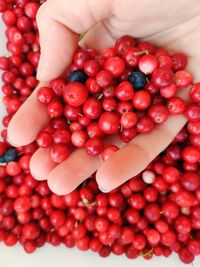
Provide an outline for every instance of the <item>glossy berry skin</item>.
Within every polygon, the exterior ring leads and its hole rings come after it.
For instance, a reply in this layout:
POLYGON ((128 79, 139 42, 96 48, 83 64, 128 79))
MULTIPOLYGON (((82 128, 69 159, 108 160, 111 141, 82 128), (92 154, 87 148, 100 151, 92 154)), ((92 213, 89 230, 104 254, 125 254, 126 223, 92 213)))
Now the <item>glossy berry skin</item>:
POLYGON ((34 223, 29 223, 25 225, 24 225, 22 229, 22 232, 24 236, 27 240, 34 240, 39 236, 40 230, 39 232, 39 227, 34 223))
POLYGON ((180 53, 176 53, 171 56, 172 66, 175 71, 182 70, 186 67, 187 63, 187 58, 184 54, 180 53))
POLYGON ((136 90, 144 88, 146 82, 144 74, 140 72, 132 72, 131 74, 130 72, 130 76, 129 74, 128 80, 133 86, 136 90))
POLYGON ((71 136, 71 140, 72 144, 76 147, 80 147, 78 148, 84 147, 85 144, 88 138, 88 136, 86 132, 82 130, 76 130, 78 131, 74 131, 71 136))
POLYGON ((53 162, 57 163, 61 163, 63 161, 68 157, 70 153, 68 147, 66 145, 62 144, 55 144, 55 146, 54 144, 50 150, 50 156, 53 162))
POLYGON ((158 62, 155 56, 151 55, 144 55, 139 61, 138 65, 141 72, 145 74, 145 75, 150 74, 157 68, 158 64, 158 62))
POLYGON ((107 71, 101 70, 103 71, 101 71, 97 74, 96 79, 97 85, 103 88, 105 88, 111 85, 112 83, 113 78, 112 77, 111 73, 107 71))
POLYGON ((102 112, 102 106, 101 102, 97 99, 93 97, 94 98, 88 98, 84 104, 83 107, 83 111, 86 116, 91 119, 95 119, 99 118, 102 112))
POLYGON ((125 129, 129 129, 133 127, 137 124, 137 120, 138 120, 136 113, 132 112, 127 112, 123 114, 120 121, 121 122, 121 126, 125 129))
POLYGON ((200 104, 200 83, 196 83, 198 84, 194 84, 191 89, 189 95, 191 100, 197 103, 198 104, 200 104))
POLYGON ((101 131, 107 134, 114 134, 118 132, 118 130, 120 123, 120 119, 118 115, 116 113, 112 112, 106 112, 102 114, 99 120, 99 127, 101 131))
POLYGON ((74 71, 70 74, 69 81, 72 82, 76 82, 85 83, 87 79, 87 76, 84 71, 80 70, 76 70, 74 71))
POLYGON ((53 95, 53 90, 49 87, 42 87, 38 89, 37 94, 37 98, 39 102, 44 104, 48 104, 50 103, 52 99, 54 94, 53 95))
POLYGON ((98 63, 94 60, 88 60, 84 65, 84 71, 86 74, 87 75, 90 77, 95 77, 99 71, 100 68, 98 63))
POLYGON ((191 84, 192 80, 192 75, 188 72, 184 70, 179 70, 181 71, 177 71, 175 74, 176 85, 180 88, 185 88, 191 84))
POLYGON ((166 67, 159 67, 153 72, 151 82, 156 86, 159 88, 166 87, 166 86, 170 86, 173 82, 174 78, 174 74, 170 68, 166 67))
POLYGON ((125 69, 125 64, 123 60, 119 57, 111 57, 107 59, 104 64, 104 69, 112 74, 113 77, 117 77, 121 76, 125 69))
POLYGON ((36 138, 36 141, 39 147, 43 148, 47 148, 51 146, 53 143, 53 139, 49 133, 45 132, 40 132, 36 138))
POLYGON ((116 41, 115 45, 115 49, 117 53, 117 54, 122 55, 123 55, 126 50, 131 47, 133 47, 137 44, 136 43, 133 37, 126 35, 124 36, 123 36, 116 41))
POLYGON ((67 84, 63 91, 63 97, 67 104, 68 104, 74 107, 78 107, 82 105, 86 100, 88 96, 88 91, 86 87, 82 84, 78 82, 72 82, 68 84, 67 84))
POLYGON ((100 154, 103 150, 103 143, 100 138, 96 137, 89 139, 85 144, 85 148, 88 154, 92 156, 96 156, 100 154))
POLYGON ((183 113, 186 107, 186 103, 185 102, 182 98, 178 97, 173 97, 168 101, 167 105, 169 112, 174 115, 181 114, 183 113))
POLYGON ((191 172, 185 172, 181 177, 181 184, 184 189, 188 191, 195 191, 199 189, 200 185, 200 177, 197 173, 193 172, 189 171, 191 172))
POLYGON ((200 157, 200 152, 198 148, 192 146, 188 146, 184 148, 182 152, 182 158, 189 163, 195 163, 199 161, 200 157))
POLYGON ((11 149, 7 150, 4 156, 6 162, 9 162, 16 161, 18 157, 17 156, 17 151, 14 149, 11 149))
POLYGON ((64 108, 62 104, 57 100, 52 100, 48 105, 47 110, 48 114, 50 117, 51 118, 59 118, 63 113, 64 108))
POLYGON ((134 107, 139 110, 144 110, 148 108, 150 106, 151 102, 151 98, 150 93, 144 90, 140 90, 140 91, 135 92, 132 102, 134 107))
POLYGON ((160 104, 155 104, 153 105, 149 108, 148 113, 149 116, 155 123, 160 124, 164 122, 168 119, 169 114, 167 109, 164 105, 160 104))
POLYGON ((199 121, 200 119, 200 106, 196 104, 193 103, 188 105, 187 106, 185 109, 184 114, 187 118, 188 120, 192 122, 199 121))
POLYGON ((134 94, 134 89, 130 82, 125 81, 121 83, 116 87, 115 92, 115 96, 121 101, 127 101, 132 99, 134 94))

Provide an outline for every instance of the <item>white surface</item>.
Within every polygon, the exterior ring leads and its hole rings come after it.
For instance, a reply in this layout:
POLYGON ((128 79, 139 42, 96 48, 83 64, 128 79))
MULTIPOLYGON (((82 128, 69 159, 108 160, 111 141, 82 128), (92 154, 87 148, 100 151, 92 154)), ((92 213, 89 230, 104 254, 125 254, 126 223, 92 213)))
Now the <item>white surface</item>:
MULTIPOLYGON (((179 261, 177 255, 170 256, 169 258, 159 257, 154 257, 152 260, 148 261, 141 258, 134 260, 130 260, 123 256, 116 256, 112 255, 109 257, 104 259, 93 253, 89 252, 81 252, 76 249, 68 249, 64 246, 54 247, 47 245, 44 247, 37 250, 34 254, 30 255, 26 254, 20 246, 18 245, 13 248, 8 248, 1 244, 0 245, 0 266, 3 267, 62 267, 66 266, 71 267, 71 266, 76 267, 108 267, 112 266, 117 267, 162 267, 179 267, 186 266, 179 261)), ((2 22, 2 21, 0 21, 0 55, 6 55, 5 44, 4 28, 2 22)), ((191 266, 195 267, 200 266, 200 259, 198 258, 191 266)), ((3 115, 3 105, 1 101, 0 108, 1 119, 3 115)), ((0 98, 2 95, 0 92, 0 98)))

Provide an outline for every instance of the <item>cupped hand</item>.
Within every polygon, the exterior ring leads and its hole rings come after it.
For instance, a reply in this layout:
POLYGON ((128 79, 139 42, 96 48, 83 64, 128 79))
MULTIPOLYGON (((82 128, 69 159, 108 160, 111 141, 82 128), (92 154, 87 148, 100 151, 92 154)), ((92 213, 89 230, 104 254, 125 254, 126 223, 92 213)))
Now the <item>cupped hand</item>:
MULTIPOLYGON (((8 126, 8 139, 14 146, 20 146, 28 144, 35 140, 37 134, 47 125, 49 121, 45 107, 37 102, 36 95, 37 89, 62 73, 71 62, 73 54, 77 47, 80 33, 87 32, 81 44, 87 47, 91 47, 100 50, 113 45, 116 39, 126 34, 132 35, 137 38, 150 41, 157 45, 161 45, 172 52, 178 50, 184 52, 189 58, 189 64, 188 68, 193 74, 196 81, 200 78, 200 73, 197 69, 200 61, 200 51, 199 47, 200 37, 200 3, 195 0, 187 0, 177 1, 165 0, 163 4, 162 0, 122 0, 49 0, 39 8, 37 19, 40 34, 41 54, 37 77, 41 82, 32 94, 15 115, 8 126)), ((47 179, 50 187, 56 194, 65 194, 70 192, 94 172, 98 171, 96 177, 100 189, 105 192, 110 191, 140 172, 163 150, 164 150, 187 121, 181 114, 175 117, 171 116, 164 124, 158 127, 150 133, 142 136, 138 135, 127 146, 114 137, 109 137, 105 142, 119 145, 121 149, 105 162, 101 161, 100 157, 92 157, 87 154, 84 149, 78 149, 73 152, 68 159, 58 165, 52 162, 46 149, 38 149, 32 157, 30 165, 32 175, 39 180, 47 179)), ((181 95, 187 99, 188 89, 181 89, 181 95)))

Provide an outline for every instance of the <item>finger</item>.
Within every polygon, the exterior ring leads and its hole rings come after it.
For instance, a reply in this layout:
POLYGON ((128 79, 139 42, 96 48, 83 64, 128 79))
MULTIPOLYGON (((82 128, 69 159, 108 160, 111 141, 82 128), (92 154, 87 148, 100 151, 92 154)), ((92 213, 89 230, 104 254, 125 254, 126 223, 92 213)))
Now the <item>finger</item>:
POLYGON ((183 116, 177 116, 176 118, 174 117, 169 118, 169 119, 165 125, 160 126, 153 130, 151 133, 143 135, 138 135, 133 141, 123 148, 115 153, 111 158, 104 162, 102 164, 98 170, 96 176, 99 187, 104 192, 108 192, 119 186, 126 181, 135 176, 139 173, 162 151, 170 144, 174 137, 185 124, 186 120, 183 116))
POLYGON ((87 32, 82 40, 81 40, 80 44, 82 47, 91 48, 95 49, 99 51, 105 49, 103 48, 112 47, 115 41, 115 39, 116 38, 112 37, 111 33, 108 29, 103 22, 100 22, 92 28, 87 32))
POLYGON ((51 171, 48 177, 48 184, 51 190, 56 193, 60 195, 63 195, 68 193, 72 191, 81 183, 93 173, 96 171, 100 163, 100 159, 98 158, 93 157, 89 156, 85 150, 86 149, 78 149, 73 152, 68 159, 60 164, 51 171))
POLYGON ((46 106, 38 102, 36 97, 37 91, 40 87, 46 85, 40 83, 32 94, 24 103, 13 117, 9 124, 8 129, 8 139, 11 144, 15 146, 23 146, 28 144, 34 141, 38 133, 39 132, 47 125, 50 119, 49 118, 47 112, 46 106))
POLYGON ((48 149, 41 149, 41 148, 37 150, 33 155, 30 162, 30 171, 33 177, 40 181, 45 180, 47 180, 47 178, 52 169, 57 165, 51 160, 48 149))
MULTIPOLYGON (((96 171, 102 162, 101 157, 93 157, 88 155, 85 149, 77 149, 71 154, 69 158, 60 164, 55 167, 50 173, 48 179, 48 184, 52 191, 60 195, 63 195, 68 193, 75 189, 79 185, 96 171)), ((112 136, 104 139, 104 144, 106 145, 115 143, 119 148, 125 145, 117 136, 112 136)))
MULTIPOLYGON (((102 191, 106 192, 110 191, 119 186, 130 178, 135 176, 139 173, 162 151, 168 146, 180 130, 185 124, 187 120, 183 115, 175 115, 177 116, 172 116, 162 125, 157 127, 151 132, 147 134, 143 135, 138 135, 133 141, 123 148, 115 153, 111 158, 104 162, 102 164, 98 170, 96 176, 97 182, 102 191)), ((190 89, 180 91, 179 95, 186 99, 188 98, 188 90, 190 89)))
POLYGON ((49 0, 42 5, 37 14, 37 21, 40 35, 41 55, 38 70, 37 79, 44 81, 48 81, 61 75, 63 72, 71 62, 73 54, 78 44, 79 34, 87 31, 97 23, 109 15, 109 10, 112 2, 104 0, 101 4, 102 8, 97 8, 93 1, 81 0, 70 1, 70 0, 56 0, 56 4, 54 0, 49 0))

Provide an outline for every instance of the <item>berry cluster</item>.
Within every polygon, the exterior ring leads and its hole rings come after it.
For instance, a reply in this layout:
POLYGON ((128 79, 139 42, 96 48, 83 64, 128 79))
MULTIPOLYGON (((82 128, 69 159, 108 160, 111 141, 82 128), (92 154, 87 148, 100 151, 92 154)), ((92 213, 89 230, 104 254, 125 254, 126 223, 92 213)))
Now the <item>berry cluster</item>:
MULTIPOLYGON (((78 148, 84 147, 89 155, 95 156, 101 154, 104 161, 119 149, 115 146, 104 147, 102 139, 107 135, 113 135, 118 134, 123 142, 129 143, 138 133, 142 134, 150 132, 156 125, 164 123, 168 119, 169 115, 182 114, 186 109, 186 104, 184 100, 176 95, 178 89, 182 90, 191 84, 192 80, 191 74, 184 70, 188 59, 182 53, 176 53, 171 56, 163 49, 155 47, 149 43, 145 42, 137 43, 131 36, 124 36, 115 42, 115 48, 109 48, 104 50, 99 53, 91 49, 85 50, 78 48, 73 57, 73 63, 68 72, 64 74, 62 78, 52 80, 49 86, 41 87, 36 94, 39 102, 47 105, 47 111, 50 118, 54 119, 52 123, 38 135, 36 139, 38 146, 45 148, 50 148, 50 153, 51 159, 58 164, 69 156, 70 152, 68 148, 69 143, 78 148), (54 122, 55 119, 62 119, 63 122, 59 129, 55 129, 54 122)), ((196 104, 187 107, 186 116, 190 118, 190 114, 199 114, 200 107, 196 104)), ((200 115, 196 115, 194 121, 198 120, 200 115)))
POLYGON ((80 48, 76 51, 70 70, 61 77, 51 82, 49 87, 41 87, 37 92, 38 101, 47 105, 47 111, 52 120, 49 126, 38 135, 36 141, 24 147, 13 148, 7 141, 7 128, 10 120, 38 83, 35 77, 40 53, 38 33, 35 17, 42 0, 0 0, 0 10, 3 14, 3 19, 6 25, 7 49, 11 54, 10 58, 0 57, 0 68, 3 72, 2 77, 3 82, 2 91, 4 95, 3 101, 6 107, 7 115, 2 119, 5 129, 1 131, 2 141, 0 145, 0 172, 0 239, 6 246, 14 246, 18 241, 27 253, 32 253, 47 242, 55 246, 62 244, 69 248, 76 247, 84 252, 89 249, 103 257, 109 256, 111 252, 116 255, 124 254, 131 259, 141 256, 148 260, 154 255, 167 257, 176 252, 183 263, 192 263, 195 257, 200 255, 200 84, 192 85, 189 93, 192 103, 186 103, 175 95, 178 89, 183 90, 192 83, 192 77, 185 69, 188 60, 181 52, 171 55, 163 49, 146 42, 136 43, 132 37, 124 36, 117 41, 114 48, 109 48, 99 53, 90 49, 86 51, 80 48), (70 142, 76 147, 85 147, 89 154, 94 155, 101 153, 104 161, 119 149, 115 146, 103 147, 102 139, 105 135, 118 134, 124 142, 130 142, 138 133, 143 134, 152 130, 154 125, 162 123, 172 114, 184 113, 188 120, 187 124, 164 151, 148 165, 144 171, 108 194, 101 193, 95 180, 95 174, 67 196, 58 196, 50 191, 46 181, 38 182, 31 176, 29 163, 32 155, 39 147, 50 148, 51 158, 58 163, 67 158, 70 152, 68 146, 70 142))

